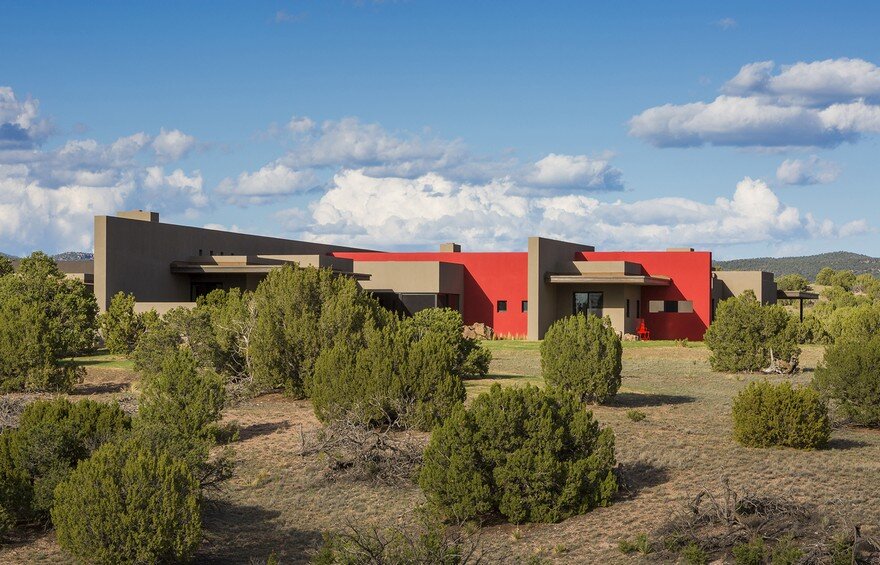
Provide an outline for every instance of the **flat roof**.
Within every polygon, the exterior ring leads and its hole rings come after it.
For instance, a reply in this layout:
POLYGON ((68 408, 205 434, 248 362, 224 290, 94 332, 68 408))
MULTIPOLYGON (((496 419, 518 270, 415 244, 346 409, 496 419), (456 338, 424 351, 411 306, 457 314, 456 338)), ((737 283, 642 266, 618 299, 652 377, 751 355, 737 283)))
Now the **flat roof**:
MULTIPOLYGON (((264 274, 281 268, 288 263, 270 264, 230 264, 226 265, 175 261, 171 263, 170 270, 172 274, 264 274)), ((371 275, 363 273, 355 273, 333 269, 333 273, 351 277, 357 280, 369 280, 371 275)))
POLYGON ((804 291, 777 290, 777 299, 807 299, 814 300, 819 299, 819 294, 814 292, 804 291))
POLYGON ((630 275, 624 275, 617 273, 561 274, 548 273, 545 278, 548 283, 555 284, 625 284, 647 286, 668 286, 672 283, 670 277, 660 276, 630 275))

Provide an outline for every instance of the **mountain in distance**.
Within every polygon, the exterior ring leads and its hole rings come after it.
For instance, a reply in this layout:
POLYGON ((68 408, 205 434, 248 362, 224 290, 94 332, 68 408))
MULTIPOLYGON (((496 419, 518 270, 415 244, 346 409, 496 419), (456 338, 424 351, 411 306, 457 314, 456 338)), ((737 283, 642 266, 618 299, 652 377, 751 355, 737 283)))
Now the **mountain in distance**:
MULTIPOLYGON (((93 253, 74 251, 70 251, 66 252, 60 253, 51 256, 57 261, 86 261, 93 260, 93 253)), ((20 258, 0 251, 0 256, 2 256, 14 260, 20 258)))
POLYGON ((93 253, 74 251, 69 251, 53 255, 53 258, 57 261, 88 261, 94 259, 93 253))
POLYGON ((850 270, 857 274, 869 273, 876 276, 880 275, 880 258, 849 252, 839 251, 806 256, 786 257, 773 258, 769 257, 731 260, 727 261, 714 261, 715 265, 723 270, 760 270, 772 272, 777 277, 788 274, 800 274, 812 281, 823 267, 829 267, 835 270, 850 270))

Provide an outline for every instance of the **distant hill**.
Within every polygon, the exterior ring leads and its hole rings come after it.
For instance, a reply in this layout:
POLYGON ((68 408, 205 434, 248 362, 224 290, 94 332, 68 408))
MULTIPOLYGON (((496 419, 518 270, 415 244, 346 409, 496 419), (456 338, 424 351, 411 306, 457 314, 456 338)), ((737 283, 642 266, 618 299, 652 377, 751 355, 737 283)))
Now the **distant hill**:
POLYGON ((53 255, 53 258, 57 261, 84 261, 93 260, 93 253, 81 252, 73 251, 69 251, 53 255))
MULTIPOLYGON (((93 253, 73 251, 69 251, 53 255, 52 258, 58 261, 86 261, 93 260, 93 253)), ((6 257, 10 259, 18 259, 18 257, 6 253, 0 252, 0 256, 6 257)))
POLYGON ((851 270, 856 274, 869 273, 880 276, 880 259, 856 253, 840 251, 807 256, 773 258, 768 257, 722 261, 715 261, 716 266, 724 270, 760 270, 772 272, 776 276, 795 273, 800 274, 812 281, 822 267, 829 267, 836 270, 851 270))

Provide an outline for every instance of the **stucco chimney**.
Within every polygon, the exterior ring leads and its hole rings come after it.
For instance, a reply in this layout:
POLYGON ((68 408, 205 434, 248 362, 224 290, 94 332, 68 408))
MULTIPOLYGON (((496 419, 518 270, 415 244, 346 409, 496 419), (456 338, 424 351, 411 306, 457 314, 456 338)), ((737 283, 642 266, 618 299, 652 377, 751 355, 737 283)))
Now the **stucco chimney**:
POLYGON ((133 210, 129 211, 119 211, 116 215, 117 217, 135 220, 153 222, 159 222, 159 213, 150 211, 138 210, 133 210))
POLYGON ((439 252, 454 252, 456 253, 461 252, 461 245, 454 243, 444 243, 440 245, 439 252))

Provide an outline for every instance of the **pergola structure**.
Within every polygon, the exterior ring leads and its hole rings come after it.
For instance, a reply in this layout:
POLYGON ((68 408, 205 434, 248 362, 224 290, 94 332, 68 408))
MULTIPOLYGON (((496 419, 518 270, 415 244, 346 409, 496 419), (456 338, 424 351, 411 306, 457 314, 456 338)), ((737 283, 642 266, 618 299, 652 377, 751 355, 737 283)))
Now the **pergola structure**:
POLYGON ((799 308, 800 320, 802 323, 804 316, 804 300, 816 300, 820 297, 818 293, 806 291, 798 290, 791 291, 787 290, 777 290, 777 299, 795 300, 799 300, 799 308))

